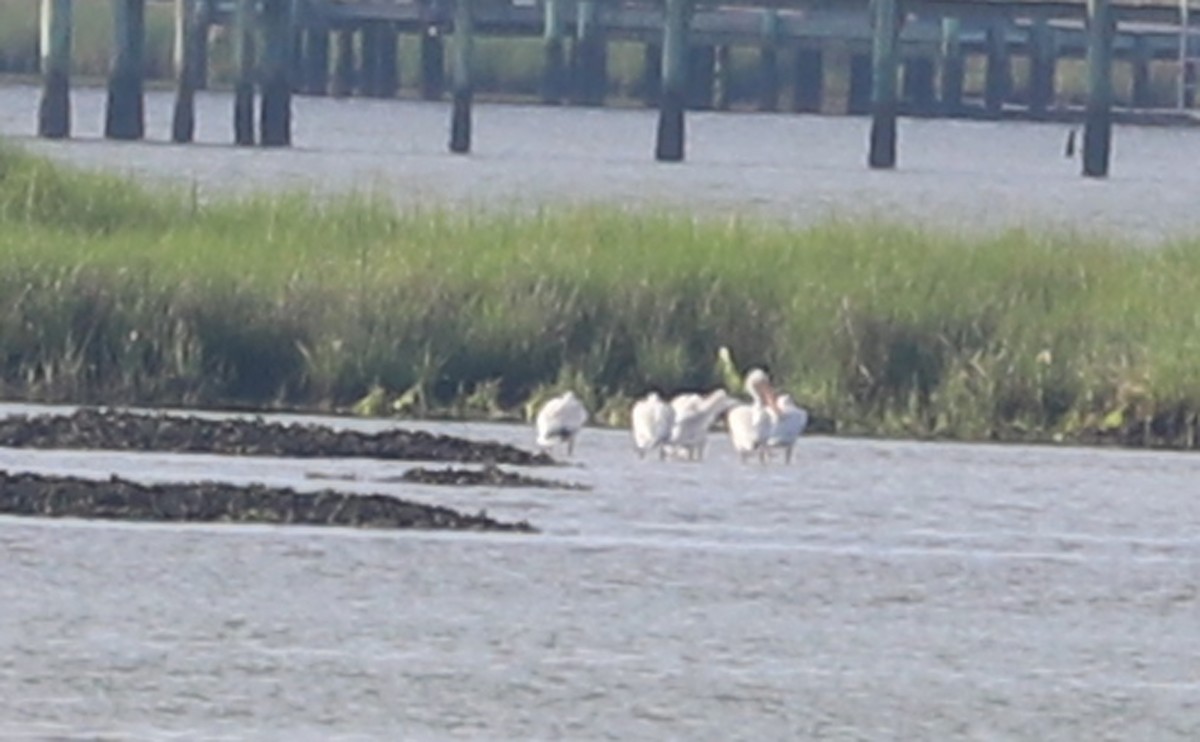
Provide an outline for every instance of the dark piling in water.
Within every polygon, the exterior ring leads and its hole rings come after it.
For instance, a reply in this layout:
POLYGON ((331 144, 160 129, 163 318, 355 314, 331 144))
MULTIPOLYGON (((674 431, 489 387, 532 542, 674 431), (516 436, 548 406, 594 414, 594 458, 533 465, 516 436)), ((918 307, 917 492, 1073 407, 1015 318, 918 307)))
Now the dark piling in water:
POLYGON ((900 21, 899 8, 895 0, 875 0, 873 6, 873 55, 872 117, 868 163, 871 168, 883 169, 896 167, 896 140, 897 108, 896 91, 898 67, 897 62, 897 44, 900 21))
POLYGON ((255 90, 254 81, 255 59, 254 32, 254 0, 236 0, 233 36, 233 47, 235 70, 234 113, 234 142, 240 146, 251 146, 255 143, 254 126, 254 116, 255 90))
POLYGON ((732 47, 727 44, 720 44, 715 49, 715 61, 713 99, 714 110, 723 111, 729 110, 733 102, 734 90, 734 69, 732 59, 732 47))
POLYGON ((454 84, 451 127, 449 147, 450 152, 464 154, 470 152, 471 142, 471 112, 473 92, 473 76, 472 71, 474 38, 472 0, 456 0, 454 14, 454 84))
POLYGON ((715 61, 715 49, 712 45, 690 46, 687 56, 688 67, 685 87, 687 91, 685 105, 692 110, 710 110, 713 106, 713 101, 715 61))
POLYGON ((393 23, 381 23, 377 32, 378 36, 378 72, 379 78, 377 88, 378 96, 384 98, 393 98, 398 94, 400 81, 399 58, 399 32, 393 23))
POLYGON ((904 63, 903 86, 903 98, 912 112, 921 115, 932 115, 936 113, 935 75, 935 67, 933 59, 927 56, 916 56, 908 58, 904 63))
POLYGON ((687 52, 688 0, 666 0, 666 11, 664 23, 662 70, 662 80, 656 141, 656 159, 661 162, 678 162, 684 160, 685 148, 685 105, 687 90, 687 52))
POLYGON ((1083 174, 1088 177, 1106 177, 1108 173, 1111 141, 1112 122, 1111 118, 1112 90, 1111 74, 1113 41, 1116 30, 1116 22, 1111 10, 1109 0, 1088 0, 1087 39, 1087 61, 1088 93, 1083 140, 1083 174))
POLYGON ((658 106, 661 94, 663 49, 660 43, 648 43, 643 46, 641 78, 639 84, 639 93, 643 104, 647 107, 654 107, 658 106))
POLYGON ((868 114, 871 110, 872 86, 872 56, 865 54, 851 54, 849 62, 849 86, 847 100, 847 114, 868 114))
POLYGON ((177 89, 172 120, 172 141, 179 143, 193 142, 195 130, 195 95, 201 76, 200 66, 206 57, 201 48, 207 45, 208 5, 205 0, 176 0, 175 15, 177 89))
POLYGON ((112 0, 113 16, 113 54, 108 83, 105 125, 105 136, 110 139, 127 140, 136 140, 144 137, 144 88, 145 0, 112 0))
POLYGON ((262 18, 264 50, 262 65, 260 128, 260 141, 263 147, 281 147, 291 145, 291 127, 292 83, 290 74, 293 67, 293 45, 295 37, 292 13, 292 0, 262 0, 262 18))
POLYGON ((71 126, 70 95, 70 61, 72 26, 72 0, 41 0, 41 59, 43 83, 38 114, 38 135, 43 138, 58 139, 69 137, 71 126))

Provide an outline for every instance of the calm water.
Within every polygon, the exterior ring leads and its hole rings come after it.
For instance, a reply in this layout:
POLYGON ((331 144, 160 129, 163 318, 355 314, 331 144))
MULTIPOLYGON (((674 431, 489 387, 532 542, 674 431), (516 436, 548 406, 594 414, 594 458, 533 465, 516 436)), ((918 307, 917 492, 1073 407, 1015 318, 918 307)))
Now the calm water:
POLYGON ((866 167, 867 118, 778 115, 689 114, 689 160, 683 165, 657 165, 652 160, 656 112, 644 110, 595 110, 483 104, 476 108, 474 154, 464 158, 446 154, 449 114, 447 104, 299 98, 295 104, 295 148, 285 151, 238 150, 231 147, 231 98, 218 92, 199 96, 199 146, 168 145, 172 94, 152 92, 147 99, 149 143, 115 144, 101 140, 104 94, 99 88, 74 92, 75 142, 53 144, 34 140, 38 92, 33 86, 0 87, 0 134, 16 136, 37 150, 74 163, 195 184, 203 194, 264 186, 339 191, 351 188, 384 193, 402 202, 526 207, 564 201, 603 202, 634 206, 660 204, 707 213, 762 215, 805 222, 835 216, 872 216, 972 230, 1017 227, 1109 232, 1145 244, 1178 234, 1200 232, 1195 196, 1200 190, 1200 128, 1116 127, 1111 179, 1101 182, 1083 180, 1078 159, 1064 158, 1067 125, 901 120, 899 171, 871 172, 866 167))
MULTIPOLYGON (((549 474, 594 486, 592 492, 450 489, 372 483, 406 465, 364 460, 299 461, 190 455, 0 450, 0 468, 157 480, 209 479, 379 491, 535 522, 546 531, 539 536, 372 533, 344 529, 143 525, 0 519, 0 739, 467 739, 1194 740, 1200 737, 1200 645, 1195 641, 1200 605, 1200 457, 1157 453, 808 438, 791 466, 740 465, 720 435, 702 464, 637 461, 623 432, 587 429, 574 466, 549 474), (313 479, 312 475, 355 474, 355 482, 313 479)), ((421 427, 528 444, 529 428, 478 424, 421 427)), ((329 424, 377 430, 382 423, 329 420, 329 424)))

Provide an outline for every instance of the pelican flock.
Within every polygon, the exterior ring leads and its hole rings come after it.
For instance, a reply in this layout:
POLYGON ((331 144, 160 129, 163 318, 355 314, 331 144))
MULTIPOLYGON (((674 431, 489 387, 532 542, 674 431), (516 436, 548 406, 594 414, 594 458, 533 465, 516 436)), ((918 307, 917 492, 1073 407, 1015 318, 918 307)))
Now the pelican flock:
MULTIPOLYGON (((749 403, 734 398, 722 387, 706 393, 688 392, 678 394, 667 401, 656 390, 635 401, 630 410, 630 425, 635 453, 641 458, 657 449, 660 460, 672 457, 693 461, 701 460, 704 455, 709 431, 723 414, 734 451, 744 463, 755 458, 766 464, 774 451, 780 451, 786 464, 791 462, 796 443, 807 427, 809 415, 788 393, 778 394, 765 370, 753 367, 746 375, 742 386, 751 399, 749 403)), ((568 457, 573 454, 576 437, 589 418, 589 413, 579 397, 568 391, 545 402, 536 415, 537 444, 545 450, 564 443, 568 457)))

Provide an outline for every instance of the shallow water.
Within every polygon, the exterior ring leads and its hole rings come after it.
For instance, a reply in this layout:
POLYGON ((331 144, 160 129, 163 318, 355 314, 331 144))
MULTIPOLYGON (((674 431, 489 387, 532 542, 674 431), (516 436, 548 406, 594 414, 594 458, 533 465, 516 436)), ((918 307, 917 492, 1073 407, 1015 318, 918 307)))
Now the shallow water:
MULTIPOLYGON (((793 465, 741 465, 718 433, 703 463, 638 461, 623 432, 587 429, 572 465, 549 474, 594 486, 590 492, 438 488, 370 482, 401 471, 407 464, 361 460, 282 460, 190 455, 0 449, 0 468, 154 480, 208 479, 382 492, 536 523, 543 535, 385 533, 323 528, 162 525, 0 518, 0 739, 749 739, 1116 739, 1193 740, 1200 736, 1200 649, 1194 638, 1200 609, 1200 458, 1191 455, 1069 448, 910 443, 813 437, 802 441, 793 465), (310 478, 353 473, 355 482, 310 478)), ((528 444, 533 432, 522 425, 421 424, 434 430, 528 444)), ((374 430, 386 423, 333 419, 327 423, 374 430)))
POLYGON ((970 231, 1020 228, 1099 232, 1142 244, 1200 230, 1200 215, 1193 198, 1200 186, 1200 128, 1116 126, 1111 177, 1101 182, 1080 177, 1080 160, 1064 158, 1067 124, 901 119, 898 171, 873 172, 865 166, 868 118, 781 114, 689 113, 687 163, 663 166, 652 161, 656 111, 478 104, 475 111, 473 154, 464 158, 446 153, 450 107, 444 103, 296 98, 294 148, 281 151, 231 148, 232 99, 214 91, 198 96, 198 146, 168 145, 173 94, 160 91, 147 94, 147 143, 114 143, 101 140, 104 90, 83 87, 72 93, 76 140, 58 143, 35 140, 38 89, 30 86, 0 86, 0 133, 61 160, 194 186, 200 196, 265 187, 337 192, 354 189, 379 193, 404 204, 472 205, 528 208, 565 202, 606 203, 630 207, 660 205, 705 214, 761 216, 803 223, 834 217, 870 217, 970 231))

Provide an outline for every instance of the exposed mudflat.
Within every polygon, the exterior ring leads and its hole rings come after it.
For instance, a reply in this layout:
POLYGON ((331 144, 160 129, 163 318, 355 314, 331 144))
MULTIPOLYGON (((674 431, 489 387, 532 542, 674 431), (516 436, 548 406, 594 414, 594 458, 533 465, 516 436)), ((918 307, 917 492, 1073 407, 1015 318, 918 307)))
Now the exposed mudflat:
POLYGON ((164 414, 152 415, 107 409, 85 408, 70 414, 22 415, 0 418, 0 446, 22 448, 92 449, 213 453, 217 454, 331 458, 346 457, 526 465, 552 465, 550 456, 491 441, 477 441, 422 431, 395 429, 366 433, 311 424, 286 424, 258 419, 231 418, 219 419, 164 414))
POLYGON ((375 528, 398 528, 533 532, 528 522, 502 523, 483 514, 465 515, 449 508, 406 501, 391 496, 375 494, 367 495, 326 490, 310 493, 258 485, 241 486, 212 482, 144 485, 114 476, 106 481, 0 471, 0 513, 14 515, 145 521, 259 523, 344 526, 375 528))
MULTIPOLYGON (((481 486, 515 488, 538 488, 568 490, 585 490, 590 488, 581 484, 541 478, 504 470, 497 466, 489 464, 479 469, 468 469, 448 467, 441 469, 435 469, 424 467, 416 467, 406 470, 402 475, 385 477, 369 481, 389 483, 406 483, 451 486, 481 486)), ((310 479, 339 479, 345 481, 356 481, 360 479, 357 475, 351 474, 341 476, 320 472, 309 472, 305 475, 310 479)))

